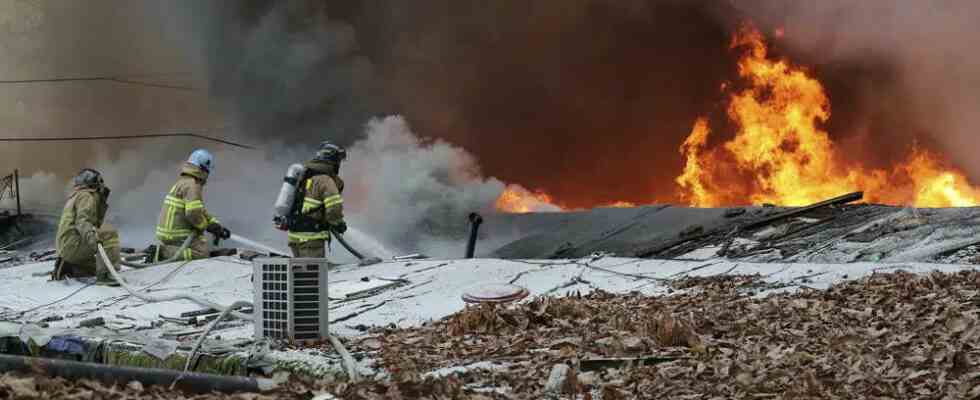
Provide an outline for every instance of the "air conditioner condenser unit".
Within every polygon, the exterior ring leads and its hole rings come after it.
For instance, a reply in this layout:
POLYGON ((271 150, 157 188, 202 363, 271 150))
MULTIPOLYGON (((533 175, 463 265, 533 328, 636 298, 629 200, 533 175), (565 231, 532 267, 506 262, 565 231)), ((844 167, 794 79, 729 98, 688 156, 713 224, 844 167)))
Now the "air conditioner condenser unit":
POLYGON ((327 288, 328 276, 327 271, 329 263, 326 259, 306 258, 258 258, 253 261, 254 304, 254 326, 256 339, 268 338, 286 340, 297 342, 320 341, 327 338, 329 325, 327 288))

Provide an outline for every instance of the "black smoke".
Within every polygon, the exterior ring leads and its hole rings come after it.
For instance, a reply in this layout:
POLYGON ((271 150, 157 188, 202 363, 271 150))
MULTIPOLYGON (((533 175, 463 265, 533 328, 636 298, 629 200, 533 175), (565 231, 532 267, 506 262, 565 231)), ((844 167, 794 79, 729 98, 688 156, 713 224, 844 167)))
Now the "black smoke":
POLYGON ((254 137, 308 146, 327 138, 349 144, 363 136, 363 124, 372 116, 402 114, 417 135, 448 140, 475 155, 484 174, 550 193, 562 206, 581 207, 616 201, 648 202, 676 200, 674 180, 683 165, 677 149, 698 117, 708 115, 716 132, 711 140, 724 140, 733 133, 727 124, 721 84, 734 80, 736 55, 729 47, 732 32, 742 23, 755 23, 768 34, 781 27, 788 34, 784 40, 770 35, 774 54, 807 66, 827 87, 834 113, 827 128, 849 156, 866 160, 871 166, 883 166, 902 158, 911 142, 930 145, 928 125, 901 97, 909 95, 905 74, 888 51, 871 49, 859 57, 830 57, 798 43, 793 27, 782 26, 780 16, 796 16, 802 7, 764 7, 769 1, 734 2, 665 0, 573 0, 523 1, 431 0, 407 2, 395 0, 268 1, 210 2, 195 6, 196 40, 205 43, 202 54, 209 73, 211 93, 228 105, 240 128, 254 137))

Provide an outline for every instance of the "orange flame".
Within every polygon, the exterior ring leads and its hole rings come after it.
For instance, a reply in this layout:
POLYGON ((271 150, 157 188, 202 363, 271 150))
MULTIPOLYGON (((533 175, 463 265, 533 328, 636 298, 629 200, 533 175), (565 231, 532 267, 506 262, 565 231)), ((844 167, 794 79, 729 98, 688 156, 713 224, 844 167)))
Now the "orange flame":
POLYGON ((615 201, 617 202, 608 203, 599 205, 598 207, 605 208, 630 208, 637 207, 637 204, 635 203, 624 201, 615 201))
POLYGON ((708 148, 710 128, 706 119, 699 119, 680 149, 686 160, 684 171, 676 178, 681 199, 693 206, 707 207, 741 203, 771 203, 791 206, 808 204, 849 192, 863 190, 867 201, 928 207, 969 206, 978 204, 980 190, 970 185, 963 173, 944 164, 939 157, 923 149, 913 148, 906 162, 888 171, 864 168, 860 164, 843 159, 827 133, 818 127, 830 118, 830 104, 822 85, 803 69, 783 60, 770 60, 762 34, 750 27, 745 27, 735 37, 731 47, 748 48, 738 64, 740 77, 748 84, 747 88, 731 95, 728 115, 738 128, 734 137, 719 147, 708 148))
POLYGON ((561 208, 553 204, 552 198, 546 194, 541 192, 532 192, 518 185, 511 184, 506 186, 504 190, 496 201, 495 208, 499 211, 510 213, 521 213, 562 211, 561 208))

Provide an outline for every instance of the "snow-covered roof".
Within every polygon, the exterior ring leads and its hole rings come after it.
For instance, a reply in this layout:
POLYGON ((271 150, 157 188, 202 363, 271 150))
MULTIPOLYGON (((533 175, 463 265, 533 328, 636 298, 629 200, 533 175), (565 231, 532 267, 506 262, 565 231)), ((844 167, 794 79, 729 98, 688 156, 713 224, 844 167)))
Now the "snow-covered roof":
MULTIPOLYGON (((489 259, 453 260, 422 260, 383 263, 364 267, 351 265, 339 267, 329 273, 329 286, 331 331, 336 334, 355 335, 365 327, 393 325, 406 328, 445 317, 464 308, 462 293, 477 286, 493 283, 511 283, 528 288, 530 296, 559 295, 572 291, 587 292, 598 289, 614 293, 637 292, 648 294, 665 294, 671 291, 669 281, 687 276, 708 276, 726 274, 761 275, 768 286, 759 289, 759 294, 774 290, 793 290, 800 287, 823 288, 846 279, 856 279, 878 271, 955 271, 974 267, 963 265, 912 263, 852 263, 848 264, 750 263, 718 259, 692 261, 621 258, 598 256, 567 260, 511 260, 489 259)), ((52 269, 52 261, 0 270, 0 301, 5 319, 33 323, 46 321, 50 329, 73 329, 83 320, 101 317, 107 322, 103 334, 149 338, 170 337, 189 328, 167 321, 180 318, 182 313, 200 310, 203 306, 184 300, 150 304, 131 296, 122 288, 91 285, 75 280, 49 281, 47 276, 37 276, 52 269)), ((126 281, 155 295, 189 292, 221 304, 252 300, 251 263, 231 257, 170 264, 139 270, 125 270, 122 275, 126 281)), ((242 322, 217 331, 223 339, 248 339, 253 333, 251 324, 242 322)))

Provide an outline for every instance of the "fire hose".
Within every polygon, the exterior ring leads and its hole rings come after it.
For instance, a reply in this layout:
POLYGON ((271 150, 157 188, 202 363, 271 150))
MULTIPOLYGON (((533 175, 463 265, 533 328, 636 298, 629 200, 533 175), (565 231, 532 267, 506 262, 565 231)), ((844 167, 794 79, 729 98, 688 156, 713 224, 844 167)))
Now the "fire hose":
POLYGON ((200 233, 194 233, 187 237, 179 248, 174 254, 174 255, 166 260, 149 263, 139 263, 128 261, 124 259, 120 261, 120 264, 129 267, 138 269, 156 266, 170 263, 178 261, 182 254, 196 238, 200 233))
POLYGON ((341 244, 347 250, 359 260, 359 265, 364 266, 376 264, 383 262, 384 261, 377 257, 366 257, 351 246, 344 238, 342 234, 338 232, 332 227, 329 227, 330 231, 333 235, 341 244))
MULTIPOLYGON (((167 296, 154 296, 141 293, 124 281, 115 267, 109 258, 102 244, 98 244, 98 251, 101 258, 106 267, 114 279, 128 292, 132 295, 142 300, 149 302, 161 302, 181 300, 188 300, 219 311, 224 311, 228 308, 207 300, 188 294, 180 293, 167 296)), ((252 320, 251 316, 236 311, 230 312, 234 317, 245 320, 252 320)))
MULTIPOLYGON (((188 300, 221 312, 221 317, 214 321, 195 346, 194 351, 195 353, 211 329, 227 314, 243 320, 253 320, 251 316, 234 310, 239 307, 252 306, 247 302, 237 302, 229 307, 222 306, 207 300, 191 295, 182 293, 166 296, 153 296, 141 293, 125 282, 109 258, 102 244, 97 245, 99 255, 112 276, 127 292, 140 299, 149 302, 162 302, 180 300, 188 300)), ((328 338, 334 348, 341 356, 343 366, 351 381, 358 381, 360 377, 356 368, 356 363, 350 353, 336 337, 328 333, 328 338)), ((192 358, 193 354, 188 356, 188 361, 192 358)), ((189 244, 191 237, 184 244, 189 244)), ((189 362, 184 369, 189 368, 189 362)))

